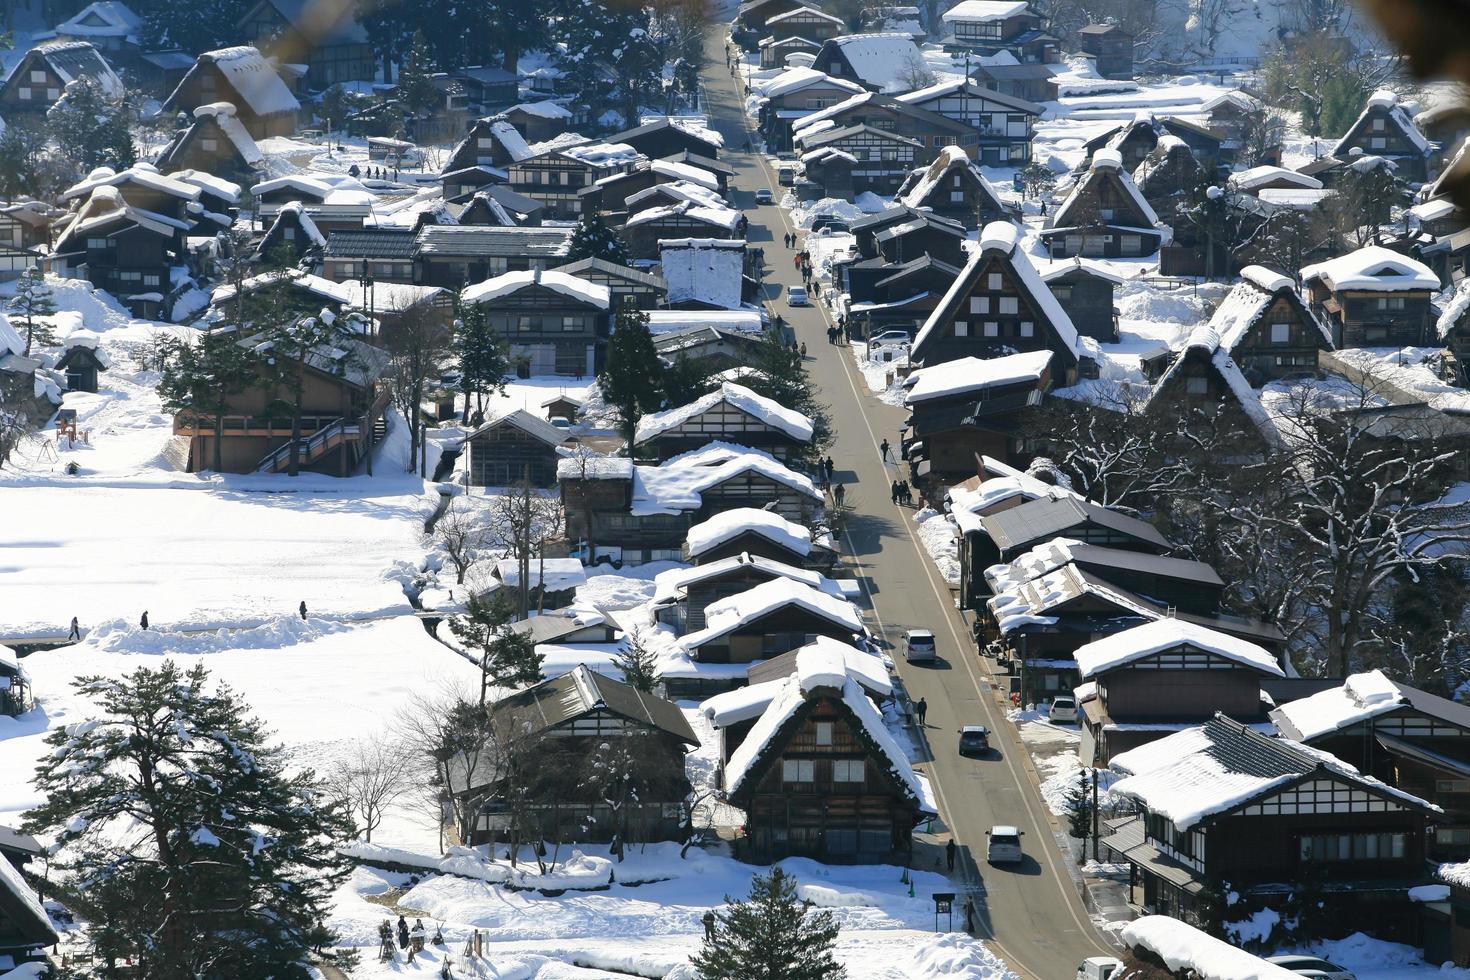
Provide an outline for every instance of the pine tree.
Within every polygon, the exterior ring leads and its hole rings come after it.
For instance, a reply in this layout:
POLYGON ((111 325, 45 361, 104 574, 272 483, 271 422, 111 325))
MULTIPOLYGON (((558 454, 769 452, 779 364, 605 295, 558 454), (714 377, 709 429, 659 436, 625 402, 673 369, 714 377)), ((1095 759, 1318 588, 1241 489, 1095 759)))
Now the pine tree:
POLYGON ((726 896, 727 911, 717 914, 717 927, 691 961, 702 980, 839 980, 847 975, 843 967, 836 962, 832 953, 839 930, 830 910, 813 911, 809 903, 796 898, 795 881, 776 866, 768 876, 755 875, 746 901, 732 901, 726 896))
POLYGON ((470 407, 471 394, 476 398, 476 415, 483 415, 485 396, 503 393, 507 377, 513 373, 509 345, 495 330, 490 321, 487 307, 477 304, 472 304, 463 308, 456 324, 450 347, 451 355, 458 364, 464 401, 463 420, 468 422, 471 416, 470 407))
POLYGON ((1087 770, 1079 770, 1067 791, 1066 796, 1068 811, 1068 824, 1070 836, 1085 841, 1091 834, 1092 822, 1092 804, 1090 792, 1090 777, 1087 770))
POLYGON ((826 405, 818 397, 817 390, 806 373, 802 356, 773 331, 767 331, 752 356, 750 365, 757 372, 745 381, 748 387, 788 408, 806 415, 812 421, 814 433, 812 441, 802 447, 802 457, 818 456, 830 446, 833 439, 831 421, 826 405))
POLYGON ((323 792, 311 770, 287 772, 284 751, 266 744, 266 731, 229 689, 207 690, 208 675, 201 664, 186 672, 167 660, 159 670, 140 669, 120 678, 88 676, 74 682, 78 694, 98 705, 94 718, 52 730, 33 782, 44 802, 26 816, 27 831, 56 837, 52 868, 62 870, 72 905, 95 925, 88 938, 104 959, 135 957, 137 975, 164 980, 224 980, 236 977, 306 977, 308 949, 332 939, 319 925, 330 911, 330 898, 349 871, 332 844, 351 835, 351 822, 323 792))
POLYGON ((598 377, 598 384, 604 400, 617 410, 623 435, 631 445, 639 421, 644 415, 661 407, 663 365, 659 359, 648 325, 648 315, 638 310, 624 310, 617 314, 616 325, 608 345, 605 369, 598 377))
POLYGON ((530 634, 511 629, 510 624, 515 620, 515 611, 509 599, 501 592, 488 598, 472 595, 467 603, 465 614, 451 618, 449 624, 451 633, 466 646, 479 652, 481 663, 480 706, 485 704, 489 685, 518 688, 541 682, 543 657, 537 653, 530 634))
POLYGON ((17 281, 15 293, 9 304, 10 311, 24 318, 26 341, 24 354, 28 356, 34 346, 54 346, 57 342, 52 327, 48 324, 36 322, 35 318, 54 315, 57 311, 51 288, 46 284, 44 275, 38 265, 27 269, 17 281))
POLYGON ((627 633, 624 649, 616 656, 614 664, 623 674, 625 682, 644 693, 652 694, 660 680, 656 667, 657 659, 655 655, 643 641, 641 631, 632 630, 627 633))
POLYGON ((427 39, 421 29, 414 33, 408 53, 400 71, 398 86, 399 99, 410 116, 417 116, 430 110, 439 99, 439 94, 430 77, 433 67, 433 58, 427 39))
POLYGON ((1028 197, 1038 198, 1050 193, 1057 183, 1057 176, 1048 166, 1033 160, 1018 172, 1028 197))
POLYGON ((238 343, 238 336, 232 332, 202 334, 194 343, 170 337, 166 339, 162 350, 163 364, 157 388, 164 408, 187 419, 195 425, 208 422, 214 427, 212 469, 222 473, 223 418, 235 396, 258 383, 258 360, 252 351, 238 343))
POLYGON ((630 260, 625 244, 615 230, 608 226, 597 209, 589 208, 584 211, 569 243, 568 262, 573 262, 588 258, 599 259, 622 265, 628 265, 630 260))
POLYGON ((124 108, 119 102, 109 99, 98 86, 87 78, 80 78, 67 84, 64 95, 47 111, 47 126, 63 157, 82 174, 104 165, 120 168, 130 166, 136 159, 124 108))

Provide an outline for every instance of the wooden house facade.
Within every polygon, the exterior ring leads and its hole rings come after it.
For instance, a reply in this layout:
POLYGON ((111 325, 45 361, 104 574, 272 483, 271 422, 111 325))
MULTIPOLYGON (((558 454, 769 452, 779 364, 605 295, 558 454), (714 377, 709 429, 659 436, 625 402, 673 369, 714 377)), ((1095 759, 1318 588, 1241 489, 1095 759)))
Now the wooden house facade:
POLYGON ((797 122, 793 128, 793 135, 805 144, 801 134, 817 124, 825 122, 838 129, 855 126, 866 126, 917 141, 922 146, 917 162, 928 163, 947 147, 957 147, 973 160, 980 151, 976 127, 921 105, 902 99, 874 93, 865 93, 845 100, 829 108, 817 111, 797 122))
POLYGON ((512 357, 521 363, 528 377, 554 374, 588 378, 600 372, 611 327, 609 311, 610 295, 606 288, 565 274, 535 270, 506 273, 469 287, 461 294, 462 303, 483 306, 491 328, 511 345, 512 357))
POLYGON ((1126 80, 1134 78, 1134 37, 1116 24, 1089 24, 1078 30, 1078 42, 1082 51, 1092 56, 1096 72, 1104 78, 1126 80))
POLYGON ((1370 97, 1363 111, 1333 148, 1331 156, 1343 159, 1351 157, 1355 151, 1388 159, 1396 165, 1398 177, 1418 184, 1428 178, 1427 166, 1432 146, 1410 117, 1394 92, 1380 89, 1370 97))
POLYGON ((703 447, 714 441, 731 443, 767 453, 789 465, 809 453, 813 434, 811 420, 735 382, 724 382, 713 391, 687 405, 642 416, 629 452, 637 459, 663 461, 703 447))
POLYGON ((788 36, 780 38, 768 37, 759 41, 760 65, 762 69, 773 69, 787 66, 789 56, 793 54, 803 54, 815 57, 821 46, 820 42, 797 36, 788 36))
POLYGON ((1057 386, 1074 385, 1081 365, 1075 326, 1019 247, 1017 228, 1008 222, 993 222, 982 230, 979 250, 973 252, 960 277, 956 279, 914 340, 910 359, 927 367, 968 356, 984 359, 1011 353, 1046 350, 1053 352, 1050 373, 1057 386))
POLYGON ((765 21, 764 27, 768 36, 783 38, 795 37, 811 42, 813 55, 826 39, 845 33, 845 23, 841 18, 812 7, 800 7, 787 11, 774 14, 765 21))
POLYGON ((770 150, 782 153, 791 151, 793 144, 793 127, 809 115, 832 107, 866 90, 856 83, 831 77, 809 69, 795 68, 787 71, 757 88, 763 95, 764 100, 758 110, 758 127, 770 150))
POLYGON ((667 286, 661 276, 596 258, 588 258, 557 267, 556 271, 604 286, 609 290, 611 307, 614 311, 625 309, 649 310, 662 307, 667 293, 667 286))
POLYGON ((1425 828, 1438 814, 1421 799, 1364 778, 1348 764, 1255 732, 1248 726, 1220 714, 1201 727, 1176 734, 1115 758, 1111 767, 1125 776, 1113 784, 1112 792, 1135 801, 1139 815, 1109 822, 1110 835, 1102 842, 1130 864, 1130 901, 1150 913, 1169 915, 1206 930, 1219 930, 1221 917, 1212 897, 1228 887, 1238 898, 1222 917, 1228 922, 1263 908, 1283 908, 1293 892, 1307 888, 1339 932, 1369 929, 1379 938, 1405 940, 1416 937, 1418 912, 1406 892, 1425 880, 1425 828), (1174 819, 1162 812, 1169 788, 1191 778, 1201 780, 1188 809, 1193 819, 1174 819))
POLYGON ((1154 253, 1167 241, 1168 233, 1125 169, 1119 151, 1104 148, 1094 154, 1091 169, 1080 178, 1067 198, 1050 217, 1041 237, 1053 258, 1064 258, 1076 256, 1119 258, 1140 257, 1154 253))
POLYGON ((84 79, 93 83, 105 99, 120 99, 123 94, 123 84, 102 55, 92 44, 82 41, 53 41, 36 46, 25 53, 0 86, 0 111, 7 117, 23 117, 44 114, 59 101, 69 82, 84 79))
POLYGON ((277 69, 255 47, 241 46, 202 53, 164 103, 163 113, 192 112, 201 106, 227 101, 236 107, 238 118, 253 139, 292 135, 295 131, 301 106, 295 95, 277 73, 277 69))
MULTIPOLYGON (((921 141, 867 125, 851 125, 796 136, 796 149, 805 163, 811 154, 822 152, 844 154, 850 162, 851 188, 852 193, 872 192, 883 195, 893 194, 910 170, 928 156, 921 141)), ((830 192, 832 188, 829 181, 824 184, 830 192)))
POLYGON ((165 173, 188 169, 201 171, 236 183, 250 185, 258 182, 265 160, 257 145, 235 116, 235 107, 227 102, 195 108, 193 121, 173 138, 157 159, 156 166, 165 173))
POLYGON ((945 146, 928 166, 911 171, 895 193, 895 200, 910 208, 927 210, 934 214, 959 222, 967 229, 974 230, 991 221, 1009 217, 1015 211, 1001 201, 996 190, 983 175, 978 165, 957 146, 945 146))
POLYGON ((987 0, 962 0, 943 13, 942 19, 948 33, 943 42, 948 48, 971 51, 984 55, 1008 52, 1019 62, 1025 64, 1045 64, 1057 61, 1060 53, 1060 41, 1046 31, 1047 17, 1025 3, 994 3, 987 0))
POLYGON ((307 65, 307 83, 313 91, 323 91, 339 83, 373 80, 377 65, 367 32, 354 15, 354 7, 345 3, 324 9, 286 0, 260 0, 241 16, 238 26, 260 49, 281 63, 307 65))
POLYGON ((738 856, 763 864, 791 856, 803 856, 826 862, 875 863, 911 857, 913 828, 935 809, 905 759, 895 758, 887 740, 872 726, 882 723, 856 681, 838 674, 809 676, 799 668, 785 683, 789 689, 769 707, 724 769, 729 800, 748 814, 744 838, 736 842, 738 856), (794 707, 785 698, 800 698, 794 707))
POLYGON ((557 465, 561 457, 558 449, 568 441, 564 430, 520 408, 487 422, 465 437, 464 448, 468 455, 468 471, 470 486, 505 487, 526 483, 535 487, 550 487, 556 484, 557 465))
POLYGON ((458 290, 466 283, 474 283, 512 271, 550 269, 565 264, 572 229, 564 227, 515 227, 427 225, 417 233, 415 255, 416 280, 419 284, 432 285, 458 290))
POLYGON ((472 827, 460 827, 461 837, 470 845, 505 840, 513 826, 512 808, 504 801, 509 789, 500 783, 507 771, 553 774, 587 769, 599 751, 615 750, 638 759, 630 779, 632 801, 615 810, 593 782, 570 780, 562 793, 547 794, 558 802, 531 804, 519 831, 524 839, 618 841, 622 844, 682 839, 690 817, 686 806, 690 785, 685 774, 684 754, 700 744, 680 709, 672 703, 579 665, 567 674, 543 682, 495 703, 490 712, 490 726, 503 733, 494 743, 511 747, 512 759, 468 759, 462 756, 449 764, 459 767, 452 783, 487 799, 472 827))
POLYGON ((1042 271, 1041 278, 1072 322, 1079 335, 1090 337, 1104 343, 1116 343, 1119 337, 1118 311, 1114 305, 1115 287, 1124 280, 1099 263, 1077 257, 1042 271))
POLYGON ((1423 346, 1433 338, 1432 298, 1440 289, 1438 276, 1423 263, 1380 246, 1370 245, 1357 251, 1301 269, 1304 290, 1312 311, 1330 328, 1334 345, 1341 348, 1388 346, 1423 346))
POLYGON ((673 155, 688 152, 712 159, 718 159, 723 143, 718 135, 692 120, 685 121, 672 117, 659 117, 607 137, 605 142, 612 145, 628 146, 649 159, 659 159, 673 155))
POLYGON ((1034 102, 968 81, 941 83, 898 96, 899 101, 946 117, 965 126, 974 136, 973 145, 964 145, 967 155, 981 164, 994 167, 1023 166, 1031 160, 1031 147, 1035 123, 1044 109, 1034 102))

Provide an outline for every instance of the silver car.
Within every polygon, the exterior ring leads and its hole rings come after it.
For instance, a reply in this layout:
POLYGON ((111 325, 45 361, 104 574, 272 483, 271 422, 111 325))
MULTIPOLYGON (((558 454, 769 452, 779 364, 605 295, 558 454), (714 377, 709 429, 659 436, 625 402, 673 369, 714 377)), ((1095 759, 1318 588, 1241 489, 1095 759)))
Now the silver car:
POLYGON ((1014 826, 1006 825, 997 825, 988 830, 987 859, 989 864, 1010 863, 1020 863, 1024 858, 1020 839, 1024 832, 1014 826))

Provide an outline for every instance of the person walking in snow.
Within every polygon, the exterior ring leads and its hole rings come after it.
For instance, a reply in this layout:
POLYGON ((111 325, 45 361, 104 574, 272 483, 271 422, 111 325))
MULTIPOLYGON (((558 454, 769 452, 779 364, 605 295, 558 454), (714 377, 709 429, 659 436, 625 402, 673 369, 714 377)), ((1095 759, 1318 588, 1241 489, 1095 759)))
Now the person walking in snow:
POLYGON ((974 934, 974 925, 975 907, 972 896, 967 896, 964 908, 965 918, 965 928, 967 933, 974 934))
POLYGON ((927 702, 925 698, 921 697, 919 701, 915 703, 915 712, 920 727, 926 727, 927 707, 927 702))
POLYGON ((300 617, 304 622, 307 618, 307 606, 304 600, 301 600, 299 607, 299 613, 300 617))
POLYGON ((807 349, 806 345, 803 341, 800 345, 799 349, 802 359, 805 359, 807 355, 807 349))
POLYGON ((712 910, 708 910, 702 917, 701 921, 704 927, 704 936, 706 940, 711 940, 715 937, 716 917, 712 910))
POLYGON ((148 613, 145 609, 140 619, 140 628, 143 630, 149 630, 149 620, 148 613))
POLYGON ((839 508, 843 505, 845 498, 845 489, 843 485, 839 484, 834 489, 834 499, 839 508))
POLYGON ((899 492, 900 500, 906 505, 912 505, 913 501, 912 490, 907 480, 899 482, 899 492))
POLYGON ((400 949, 406 949, 409 943, 409 928, 404 916, 400 915, 397 926, 397 936, 400 949))
POLYGON ((79 632, 79 623, 78 618, 74 616, 71 618, 70 631, 68 639, 72 641, 79 641, 80 637, 79 632))
POLYGON ((883 460, 885 463, 890 462, 890 444, 885 437, 881 443, 880 448, 883 460))
POLYGON ((953 838, 947 842, 945 849, 947 869, 950 873, 955 870, 957 847, 953 838))
POLYGON ((829 455, 825 461, 826 478, 829 483, 831 481, 835 471, 835 464, 833 458, 829 455))

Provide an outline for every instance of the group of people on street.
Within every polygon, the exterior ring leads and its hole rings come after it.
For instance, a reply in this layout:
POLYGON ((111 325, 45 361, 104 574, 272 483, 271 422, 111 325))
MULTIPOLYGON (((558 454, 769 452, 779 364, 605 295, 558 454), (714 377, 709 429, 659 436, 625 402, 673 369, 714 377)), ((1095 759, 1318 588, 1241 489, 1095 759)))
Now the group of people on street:
POLYGON ((894 504, 903 504, 909 506, 913 505, 913 492, 908 482, 895 480, 891 485, 891 499, 894 504))

